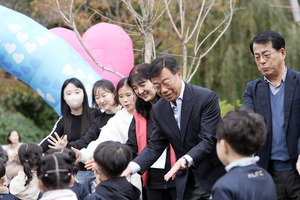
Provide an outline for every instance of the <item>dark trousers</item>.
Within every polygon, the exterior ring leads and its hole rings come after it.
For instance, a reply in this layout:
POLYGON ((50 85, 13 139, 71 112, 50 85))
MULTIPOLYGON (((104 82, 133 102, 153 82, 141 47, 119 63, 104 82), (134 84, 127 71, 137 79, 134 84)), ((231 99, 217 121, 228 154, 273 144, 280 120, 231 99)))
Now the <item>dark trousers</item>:
POLYGON ((280 200, 299 200, 300 198, 300 183, 298 179, 296 177, 293 171, 294 170, 282 171, 276 171, 272 169, 270 169, 268 170, 273 179, 276 187, 277 195, 277 199, 280 200))
POLYGON ((176 188, 174 187, 175 188, 163 189, 147 189, 147 199, 150 200, 175 200, 177 199, 176 188))
POLYGON ((183 199, 186 200, 208 200, 210 199, 210 195, 206 192, 195 177, 192 171, 192 170, 189 169, 189 173, 188 177, 184 194, 183 199))

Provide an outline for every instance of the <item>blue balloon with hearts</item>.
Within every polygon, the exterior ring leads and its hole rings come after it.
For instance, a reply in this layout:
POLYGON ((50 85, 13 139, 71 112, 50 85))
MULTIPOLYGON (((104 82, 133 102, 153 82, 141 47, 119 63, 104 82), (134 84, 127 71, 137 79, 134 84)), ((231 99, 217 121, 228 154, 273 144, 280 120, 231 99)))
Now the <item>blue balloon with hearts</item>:
POLYGON ((92 87, 95 82, 102 79, 100 75, 94 70, 90 64, 65 41, 32 19, 22 14, 0 5, 0 67, 17 77, 32 88, 56 111, 59 116, 61 115, 60 106, 60 97, 62 84, 67 78, 75 77, 82 81, 87 92, 90 104, 92 100, 92 87))

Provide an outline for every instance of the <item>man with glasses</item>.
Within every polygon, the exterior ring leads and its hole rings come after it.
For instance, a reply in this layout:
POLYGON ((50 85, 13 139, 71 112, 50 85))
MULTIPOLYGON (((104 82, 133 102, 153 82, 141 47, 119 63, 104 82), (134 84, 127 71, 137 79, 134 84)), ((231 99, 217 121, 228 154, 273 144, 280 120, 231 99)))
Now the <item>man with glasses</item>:
POLYGON ((286 56, 285 41, 283 37, 278 33, 274 31, 263 31, 253 38, 250 44, 250 49, 259 71, 263 74, 263 77, 252 81, 248 84, 243 96, 243 106, 253 110, 263 116, 268 127, 268 134, 266 142, 257 153, 260 158, 257 164, 267 170, 272 176, 276 186, 277 194, 278 199, 282 200, 293 199, 300 199, 300 177, 296 169, 296 164, 298 156, 298 141, 300 133, 300 73, 294 71, 285 65, 284 61, 286 56))
POLYGON ((216 128, 221 118, 217 95, 213 91, 187 83, 183 81, 180 69, 175 59, 170 56, 159 56, 151 63, 149 71, 149 77, 158 95, 162 97, 152 108, 153 126, 152 135, 147 146, 143 150, 129 165, 129 167, 124 171, 123 175, 127 176, 140 170, 145 171, 154 163, 170 143, 175 151, 177 161, 170 171, 165 176, 165 180, 169 180, 176 173, 175 180, 178 200, 187 199, 191 200, 196 199, 209 199, 212 186, 218 178, 220 178, 225 172, 224 167, 221 163, 216 154, 216 128))

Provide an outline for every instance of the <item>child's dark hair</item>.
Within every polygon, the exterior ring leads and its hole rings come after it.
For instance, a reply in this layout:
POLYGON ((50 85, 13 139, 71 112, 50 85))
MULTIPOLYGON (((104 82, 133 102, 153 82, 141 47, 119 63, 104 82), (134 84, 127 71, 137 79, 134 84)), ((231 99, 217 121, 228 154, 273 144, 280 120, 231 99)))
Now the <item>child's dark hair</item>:
POLYGON ((75 176, 78 172, 79 170, 79 166, 77 162, 76 161, 76 156, 75 152, 70 149, 66 148, 62 148, 58 149, 55 149, 50 152, 52 154, 62 153, 67 155, 72 163, 71 165, 72 169, 71 174, 75 176))
POLYGON ((74 162, 74 158, 64 153, 54 153, 52 154, 48 154, 41 158, 40 163, 37 169, 37 174, 43 185, 48 190, 63 189, 68 188, 70 183, 72 172, 72 165, 74 162))
POLYGON ((0 159, 0 177, 1 179, 5 176, 6 172, 6 170, 4 162, 0 159))
POLYGON ((239 154, 245 156, 250 156, 259 150, 261 146, 265 143, 267 132, 267 127, 264 121, 264 118, 259 114, 253 112, 244 107, 242 107, 228 112, 219 124, 217 128, 217 134, 218 140, 224 139, 233 149, 235 151, 239 154))
POLYGON ((21 145, 18 151, 19 160, 23 167, 23 170, 27 178, 24 186, 27 186, 31 181, 33 177, 33 175, 32 168, 36 167, 42 154, 42 148, 38 145, 32 142, 30 142, 21 145))
POLYGON ((130 148, 126 145, 119 142, 111 141, 105 141, 107 142, 100 143, 97 147, 94 152, 94 159, 97 164, 100 168, 103 174, 104 174, 109 177, 117 177, 121 175, 121 174, 126 168, 129 162, 131 161, 132 157, 132 153, 130 148))

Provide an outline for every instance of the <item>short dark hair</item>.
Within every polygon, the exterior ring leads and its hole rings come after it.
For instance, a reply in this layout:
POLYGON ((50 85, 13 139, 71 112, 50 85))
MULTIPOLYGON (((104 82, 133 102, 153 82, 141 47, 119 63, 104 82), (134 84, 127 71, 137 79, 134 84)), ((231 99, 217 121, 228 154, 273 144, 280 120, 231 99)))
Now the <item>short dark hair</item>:
POLYGON ((264 118, 259 114, 252 112, 244 107, 242 107, 228 112, 218 125, 216 130, 217 134, 218 140, 224 139, 233 149, 237 153, 244 156, 250 156, 259 150, 261 146, 265 143, 267 132, 267 127, 264 121, 264 118))
POLYGON ((266 30, 268 31, 264 31, 255 36, 251 42, 250 43, 250 49, 252 53, 253 54, 254 54, 253 49, 253 45, 254 43, 261 44, 267 44, 270 42, 272 43, 272 47, 278 51, 282 48, 286 49, 285 48, 285 41, 283 37, 278 33, 274 31, 270 30, 266 30))
POLYGON ((8 144, 12 144, 12 143, 9 138, 12 132, 15 131, 18 133, 19 137, 19 142, 21 142, 21 137, 19 133, 16 129, 11 129, 13 130, 10 130, 9 134, 7 136, 7 140, 8 144))
POLYGON ((69 188, 70 180, 71 180, 72 168, 72 163, 75 161, 70 156, 64 153, 55 153, 53 154, 48 154, 41 158, 39 166, 37 168, 37 175, 38 177, 41 181, 43 185, 47 190, 64 189, 69 188))
POLYGON ((4 177, 6 173, 6 168, 4 163, 0 158, 0 178, 4 177))
POLYGON ((75 176, 78 172, 79 170, 79 166, 77 162, 76 161, 76 155, 74 151, 70 149, 66 148, 61 148, 57 149, 54 149, 50 151, 51 154, 55 154, 60 153, 67 154, 65 155, 69 156, 69 160, 74 162, 71 163, 72 170, 71 174, 75 176))
POLYGON ((95 97, 95 93, 101 88, 106 90, 114 94, 115 96, 114 100, 115 100, 117 106, 118 99, 116 93, 115 87, 111 81, 103 79, 104 80, 100 80, 94 83, 92 91, 92 104, 93 108, 100 109, 99 105, 96 102, 95 97))
POLYGON ((163 55, 158 57, 151 62, 148 77, 149 75, 150 81, 151 79, 152 78, 158 76, 165 66, 167 68, 171 71, 171 73, 175 75, 180 69, 180 68, 175 59, 171 56, 167 55, 163 55))
POLYGON ((132 152, 130 148, 126 145, 119 142, 113 141, 106 141, 104 142, 99 144, 95 150, 94 153, 94 159, 97 164, 105 175, 109 177, 117 177, 121 175, 121 174, 126 168, 129 162, 131 161, 132 157, 132 152))
POLYGON ((32 142, 28 142, 30 143, 25 143, 20 146, 18 150, 18 154, 21 165, 22 163, 23 169, 23 170, 27 178, 24 186, 26 186, 30 183, 33 178, 33 173, 31 169, 37 166, 43 151, 41 146, 38 145, 32 142))

